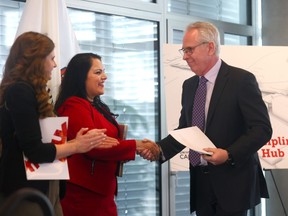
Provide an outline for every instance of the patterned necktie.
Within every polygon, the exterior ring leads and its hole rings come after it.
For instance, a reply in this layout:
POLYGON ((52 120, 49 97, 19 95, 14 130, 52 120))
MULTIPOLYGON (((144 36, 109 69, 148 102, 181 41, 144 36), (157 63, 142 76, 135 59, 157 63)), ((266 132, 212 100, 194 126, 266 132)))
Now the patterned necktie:
MULTIPOLYGON (((205 123, 205 105, 207 88, 206 85, 207 79, 203 76, 202 76, 199 81, 199 84, 197 89, 196 92, 193 105, 192 120, 192 126, 196 126, 203 131, 204 131, 205 123)), ((196 166, 200 164, 201 161, 199 153, 190 149, 189 150, 189 160, 192 165, 192 166, 196 166)))

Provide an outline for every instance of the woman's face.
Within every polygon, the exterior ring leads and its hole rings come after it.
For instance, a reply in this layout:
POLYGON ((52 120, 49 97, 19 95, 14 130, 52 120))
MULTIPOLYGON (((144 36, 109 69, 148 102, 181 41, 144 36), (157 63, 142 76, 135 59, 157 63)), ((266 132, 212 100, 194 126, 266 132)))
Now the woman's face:
POLYGON ((44 75, 47 80, 51 80, 52 76, 52 71, 56 66, 57 68, 57 65, 55 61, 55 55, 54 50, 45 58, 44 67, 44 75))
POLYGON ((87 100, 92 101, 96 95, 97 96, 104 94, 104 83, 107 78, 104 67, 103 67, 102 63, 99 59, 93 58, 92 60, 92 64, 90 69, 88 72, 85 85, 86 85, 87 100))

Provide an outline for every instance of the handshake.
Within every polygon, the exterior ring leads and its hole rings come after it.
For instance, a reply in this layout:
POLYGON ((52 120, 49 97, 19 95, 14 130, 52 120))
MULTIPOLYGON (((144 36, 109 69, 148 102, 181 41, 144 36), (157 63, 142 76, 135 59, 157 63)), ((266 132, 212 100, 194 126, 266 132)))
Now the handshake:
POLYGON ((136 150, 137 154, 144 158, 145 159, 150 161, 154 161, 159 160, 160 152, 160 147, 154 142, 150 140, 146 139, 142 140, 136 140, 136 150))

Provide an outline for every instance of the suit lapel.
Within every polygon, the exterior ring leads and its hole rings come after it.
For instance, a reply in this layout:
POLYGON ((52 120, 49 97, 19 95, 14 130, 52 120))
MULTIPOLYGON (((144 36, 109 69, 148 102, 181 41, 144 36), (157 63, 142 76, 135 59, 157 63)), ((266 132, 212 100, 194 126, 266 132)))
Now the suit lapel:
POLYGON ((228 66, 223 60, 218 75, 216 79, 215 84, 211 98, 211 99, 208 112, 206 124, 206 127, 208 127, 211 120, 215 111, 218 102, 229 78, 228 67, 228 66))

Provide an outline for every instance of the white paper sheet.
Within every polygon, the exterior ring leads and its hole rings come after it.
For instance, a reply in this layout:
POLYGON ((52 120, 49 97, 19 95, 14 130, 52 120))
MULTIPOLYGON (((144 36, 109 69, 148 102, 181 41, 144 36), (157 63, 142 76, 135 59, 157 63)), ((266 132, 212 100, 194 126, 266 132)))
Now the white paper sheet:
POLYGON ((209 139, 198 127, 194 126, 192 127, 191 127, 175 130, 171 131, 170 134, 179 142, 189 148, 202 154, 206 154, 210 155, 213 153, 205 151, 204 152, 203 148, 216 148, 215 146, 209 139))
MULTIPOLYGON (((42 180, 69 179, 69 171, 68 169, 67 158, 57 159, 52 163, 47 163, 35 164, 30 162, 27 157, 23 154, 24 159, 24 163, 26 170, 26 175, 28 180, 42 180)), ((67 137, 68 121, 68 117, 50 117, 38 120, 41 128, 42 140, 43 143, 48 143, 52 142, 55 144, 62 144, 66 142, 67 137)))

